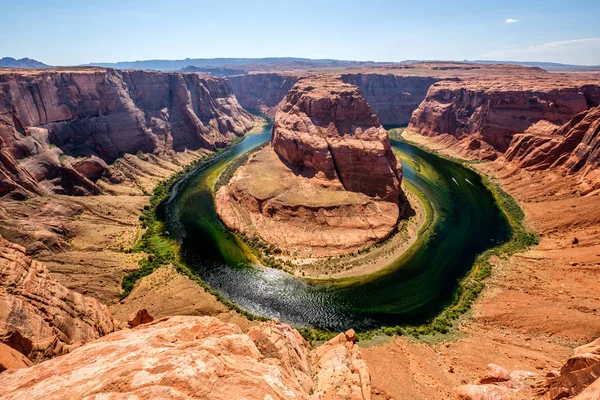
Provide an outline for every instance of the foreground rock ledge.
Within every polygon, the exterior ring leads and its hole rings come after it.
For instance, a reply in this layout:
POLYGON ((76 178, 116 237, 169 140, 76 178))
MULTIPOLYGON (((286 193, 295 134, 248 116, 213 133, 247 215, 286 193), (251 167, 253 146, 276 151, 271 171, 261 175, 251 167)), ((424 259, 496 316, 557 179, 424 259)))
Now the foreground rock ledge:
POLYGON ((400 182, 402 178, 401 167, 392 150, 387 133, 357 87, 332 78, 303 78, 290 90, 276 114, 271 145, 250 157, 248 163, 239 169, 227 186, 221 188, 216 195, 217 212, 228 227, 249 237, 259 238, 293 256, 312 257, 338 255, 369 246, 386 238, 394 231, 399 215, 400 182))
POLYGON ((340 335, 313 351, 305 340, 292 328, 275 320, 252 328, 244 335, 238 326, 224 323, 212 317, 179 316, 167 318, 129 330, 118 331, 63 356, 26 369, 3 372, 0 376, 4 399, 63 399, 67 392, 70 399, 95 398, 130 398, 193 399, 216 399, 371 399, 371 386, 368 371, 358 348, 353 342, 353 331, 340 335))
POLYGON ((37 361, 66 353, 86 342, 96 339, 115 330, 117 326, 106 306, 94 299, 68 289, 53 279, 45 265, 26 256, 24 248, 0 237, 0 342, 27 356, 30 360, 37 361))

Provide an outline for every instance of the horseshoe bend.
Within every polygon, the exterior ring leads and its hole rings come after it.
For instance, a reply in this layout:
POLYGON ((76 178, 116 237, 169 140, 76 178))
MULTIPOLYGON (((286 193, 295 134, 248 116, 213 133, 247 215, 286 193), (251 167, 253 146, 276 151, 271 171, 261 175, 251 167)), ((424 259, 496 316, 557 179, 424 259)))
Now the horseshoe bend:
POLYGON ((362 5, 322 2, 317 5, 224 3, 124 4, 86 2, 51 5, 26 1, 3 6, 2 51, 37 59, 0 56, 0 399, 227 399, 522 400, 600 400, 600 51, 596 19, 600 6, 588 3, 506 2, 493 8, 433 1, 426 8, 400 2, 362 5), (275 58, 178 58, 177 54, 258 54, 264 51, 275 58), (331 56, 335 59, 287 57, 288 53, 331 56), (84 64, 88 59, 139 60, 84 64), (347 22, 378 21, 374 28, 347 22), (443 59, 488 61, 427 61, 443 59))
POLYGON ((216 195, 217 211, 227 226, 247 236, 254 236, 292 255, 307 257, 336 255, 367 247, 390 236, 397 225, 402 200, 400 199, 402 172, 400 164, 392 150, 387 133, 357 87, 332 78, 302 78, 286 95, 274 117, 273 135, 269 145, 250 156, 248 162, 237 171, 228 185, 222 187, 216 195))

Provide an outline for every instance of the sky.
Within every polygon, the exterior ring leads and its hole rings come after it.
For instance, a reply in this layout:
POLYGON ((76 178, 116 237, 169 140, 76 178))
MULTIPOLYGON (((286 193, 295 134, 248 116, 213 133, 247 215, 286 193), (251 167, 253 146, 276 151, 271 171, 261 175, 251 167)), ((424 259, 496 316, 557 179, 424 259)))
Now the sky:
POLYGON ((160 0, 77 0, 0 0, 2 19, 0 26, 0 57, 33 58, 51 65, 76 65, 85 63, 164 59, 231 57, 297 57, 371 61, 433 60, 477 60, 540 61, 590 65, 600 65, 600 1, 576 0, 528 0, 476 1, 422 0, 314 1, 160 0))

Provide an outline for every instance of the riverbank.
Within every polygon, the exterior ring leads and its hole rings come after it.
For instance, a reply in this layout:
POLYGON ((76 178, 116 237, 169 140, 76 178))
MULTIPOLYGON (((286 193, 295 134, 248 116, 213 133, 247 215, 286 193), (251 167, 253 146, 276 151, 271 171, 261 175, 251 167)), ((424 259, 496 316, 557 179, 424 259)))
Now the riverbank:
MULTIPOLYGON (((491 162, 467 163, 513 198, 523 210, 522 226, 529 227, 539 234, 539 244, 514 254, 489 257, 490 275, 485 281, 485 285, 465 316, 457 321, 451 335, 421 336, 419 341, 408 336, 395 337, 386 342, 374 341, 361 349, 369 367, 376 399, 455 399, 454 388, 466 382, 474 382, 486 373, 486 365, 493 362, 509 370, 525 370, 530 376, 528 382, 533 383, 543 378, 547 371, 559 369, 574 347, 588 342, 600 336, 600 278, 600 262, 600 210, 597 206, 598 196, 582 195, 574 180, 549 171, 531 172, 519 169, 501 160, 491 162), (398 366, 390 370, 389 365, 398 366)), ((416 136, 420 146, 454 157, 458 155, 435 139, 415 135, 405 137, 409 140, 416 136)), ((523 400, 536 397, 530 389, 514 394, 514 399, 523 400)))

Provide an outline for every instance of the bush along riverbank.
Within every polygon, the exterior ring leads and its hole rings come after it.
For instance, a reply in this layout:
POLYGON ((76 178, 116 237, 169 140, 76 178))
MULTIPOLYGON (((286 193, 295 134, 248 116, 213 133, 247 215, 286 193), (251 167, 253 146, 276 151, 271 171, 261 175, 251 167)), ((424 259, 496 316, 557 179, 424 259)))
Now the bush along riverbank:
MULTIPOLYGON (((487 250, 478 256, 471 270, 460 282, 452 303, 429 322, 418 326, 407 326, 385 327, 358 334, 359 339, 367 340, 379 335, 411 335, 417 337, 422 335, 447 334, 456 326, 456 322, 471 309, 472 304, 485 287, 485 280, 492 275, 492 268, 491 257, 505 258, 539 244, 539 237, 536 233, 529 230, 524 226, 525 214, 515 199, 511 196, 498 184, 472 167, 473 162, 454 158, 434 152, 429 149, 407 140, 406 142, 422 150, 456 163, 472 170, 480 175, 484 184, 492 194, 498 206, 507 219, 511 228, 511 235, 510 240, 498 246, 487 250)), ((396 129, 389 133, 392 140, 405 141, 396 129)))
MULTIPOLYGON (((477 297, 484 287, 484 280, 491 275, 492 267, 490 260, 493 256, 506 257, 538 243, 537 235, 529 231, 523 226, 524 214, 517 202, 497 184, 483 175, 483 180, 510 224, 512 233, 510 240, 479 255, 473 267, 461 281, 451 304, 430 321, 418 326, 400 326, 384 327, 358 334, 358 340, 365 340, 384 335, 411 335, 416 337, 434 334, 446 334, 452 331, 460 317, 466 314, 477 297)), ((181 273, 197 283, 229 308, 238 312, 251 320, 266 320, 267 318, 255 316, 243 310, 211 287, 194 273, 181 259, 179 244, 165 232, 160 212, 160 205, 168 196, 173 185, 185 175, 216 157, 220 151, 197 161, 157 186, 148 205, 139 219, 146 230, 138 242, 130 251, 143 252, 148 256, 140 262, 140 268, 127 275, 122 282, 123 298, 129 294, 138 280, 148 275, 161 266, 171 264, 181 273)), ((215 190, 225 184, 239 166, 245 162, 250 153, 233 161, 223 169, 219 176, 215 178, 215 190)), ((312 328, 299 328, 300 333, 311 342, 319 342, 330 339, 336 333, 312 328)), ((471 169, 470 163, 435 154, 471 169)), ((251 248, 261 248, 258 243, 249 243, 251 248)), ((269 256, 278 253, 277 249, 268 250, 269 256)), ((256 253, 265 254, 264 249, 256 253)))
POLYGON ((214 296, 228 308, 237 312, 250 320, 267 320, 267 318, 256 316, 242 309, 219 293, 198 276, 185 264, 180 255, 180 245, 176 240, 170 237, 164 226, 161 213, 161 205, 168 197, 173 186, 181 179, 203 164, 208 163, 228 148, 240 142, 244 138, 236 138, 228 147, 220 149, 189 164, 166 180, 159 183, 155 188, 148 204, 144 209, 139 219, 144 232, 136 244, 130 249, 125 251, 133 253, 138 252, 143 253, 147 256, 139 261, 139 268, 131 272, 124 277, 121 284, 122 290, 121 299, 127 297, 134 288, 137 281, 153 272, 162 266, 173 265, 178 272, 190 279, 214 296))

